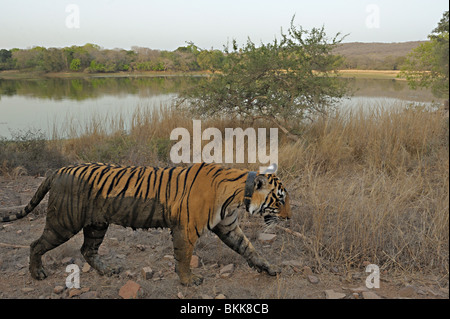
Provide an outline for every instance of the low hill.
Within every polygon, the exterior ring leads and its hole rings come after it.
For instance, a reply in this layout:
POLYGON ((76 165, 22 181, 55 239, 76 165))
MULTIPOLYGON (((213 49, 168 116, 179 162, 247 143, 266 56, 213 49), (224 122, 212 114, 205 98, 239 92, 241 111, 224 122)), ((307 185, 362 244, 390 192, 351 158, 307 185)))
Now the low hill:
POLYGON ((407 53, 426 41, 410 41, 412 42, 389 43, 362 43, 360 42, 344 43, 334 50, 334 53, 339 54, 345 57, 345 61, 344 68, 351 69, 362 69, 385 70, 397 70, 403 62, 407 53))

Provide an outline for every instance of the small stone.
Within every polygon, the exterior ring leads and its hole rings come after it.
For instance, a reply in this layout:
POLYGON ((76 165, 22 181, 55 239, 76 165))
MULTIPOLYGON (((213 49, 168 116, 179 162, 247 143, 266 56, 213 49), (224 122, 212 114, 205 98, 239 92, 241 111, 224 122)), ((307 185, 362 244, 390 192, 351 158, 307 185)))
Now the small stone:
POLYGON ((145 246, 141 244, 137 244, 136 246, 138 250, 143 251, 145 251, 146 247, 145 246))
POLYGON ((383 299, 375 293, 371 291, 365 291, 363 292, 362 293, 363 299, 383 299))
POLYGON ((274 241, 276 237, 276 234, 264 233, 259 233, 258 236, 258 240, 264 243, 270 243, 274 241))
POLYGON ((345 298, 346 294, 344 293, 335 292, 334 290, 325 290, 326 299, 341 299, 345 298))
POLYGON ((62 259, 61 262, 64 265, 73 264, 75 260, 73 257, 66 257, 62 259))
POLYGON ((65 287, 61 286, 55 286, 53 292, 56 294, 60 294, 64 291, 65 287))
POLYGON ((29 287, 26 287, 21 289, 22 291, 22 292, 26 293, 34 291, 34 288, 29 287))
POLYGON ((308 266, 304 266, 303 269, 303 273, 306 277, 307 276, 313 275, 312 269, 308 266))
POLYGON ((229 273, 229 274, 233 273, 234 269, 234 264, 229 264, 225 266, 223 266, 220 270, 220 275, 225 275, 223 274, 229 273))
POLYGON ((353 298, 356 299, 360 299, 360 295, 359 294, 355 292, 356 293, 352 293, 353 298))
POLYGON ((178 292, 177 297, 180 299, 184 299, 184 295, 180 292, 178 292))
POLYGON ((313 275, 308 275, 307 277, 310 283, 314 284, 318 284, 319 282, 319 281, 318 277, 317 277, 313 275))
POLYGON ((91 268, 91 267, 88 263, 84 263, 82 268, 82 272, 85 273, 89 272, 91 268))
POLYGON ((226 296, 223 294, 219 294, 214 298, 217 299, 226 299, 226 296))
POLYGON ((174 256, 172 255, 165 255, 163 258, 167 260, 172 261, 174 260, 174 256))
POLYGON ((131 280, 129 280, 125 285, 120 288, 119 292, 119 296, 123 298, 124 299, 134 299, 138 298, 139 295, 142 290, 140 285, 137 283, 131 280))
POLYGON ((99 294, 95 291, 91 291, 83 293, 82 293, 79 298, 82 299, 96 299, 98 295, 99 294))
POLYGON ((81 295, 82 291, 81 290, 76 288, 73 288, 69 290, 68 297, 71 298, 75 296, 77 296, 81 295))
POLYGON ((418 292, 416 293, 422 295, 426 295, 429 294, 425 291, 421 289, 419 289, 415 292, 418 292))
POLYGON ((24 265, 20 263, 16 263, 15 266, 16 268, 20 270, 21 269, 25 267, 24 265))
POLYGON ((412 286, 408 286, 401 288, 398 293, 402 297, 412 297, 415 293, 415 288, 412 286))
POLYGON ((195 255, 194 254, 191 258, 190 264, 191 268, 198 268, 200 264, 199 259, 199 257, 195 255))
POLYGON ((124 274, 126 278, 134 278, 136 274, 136 273, 129 270, 126 270, 124 274))
POLYGON ((330 268, 330 271, 333 273, 338 273, 339 271, 340 270, 336 267, 334 266, 330 268))
POLYGON ((149 267, 145 267, 141 269, 141 274, 143 278, 143 279, 147 280, 152 278, 153 276, 153 270, 149 267))

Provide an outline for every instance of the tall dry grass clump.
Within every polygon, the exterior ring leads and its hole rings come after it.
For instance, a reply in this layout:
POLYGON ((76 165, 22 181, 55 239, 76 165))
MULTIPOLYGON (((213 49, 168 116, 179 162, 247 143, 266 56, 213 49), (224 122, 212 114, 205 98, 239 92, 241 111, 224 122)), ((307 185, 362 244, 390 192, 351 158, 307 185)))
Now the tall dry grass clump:
POLYGON ((290 179, 296 206, 295 226, 312 240, 309 250, 314 252, 314 260, 320 266, 333 263, 354 266, 367 261, 381 265, 383 269, 392 267, 408 271, 438 269, 448 274, 449 232, 449 180, 448 121, 441 114, 420 109, 389 109, 391 110, 354 111, 322 119, 310 125, 299 143, 282 145, 280 152, 280 165, 290 179))

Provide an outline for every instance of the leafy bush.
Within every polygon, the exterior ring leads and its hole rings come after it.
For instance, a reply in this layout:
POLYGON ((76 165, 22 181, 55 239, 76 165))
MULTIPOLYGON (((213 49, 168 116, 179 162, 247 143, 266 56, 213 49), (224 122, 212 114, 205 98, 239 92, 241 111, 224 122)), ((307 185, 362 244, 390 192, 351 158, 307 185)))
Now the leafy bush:
POLYGON ((273 123, 292 137, 298 126, 305 117, 309 117, 315 113, 326 113, 333 104, 348 94, 347 89, 344 82, 338 80, 335 74, 342 62, 342 57, 332 54, 332 50, 343 40, 338 33, 333 39, 328 39, 323 28, 319 29, 314 28, 310 31, 294 26, 292 21, 287 34, 281 34, 281 40, 274 40, 273 43, 262 44, 258 47, 249 39, 241 49, 233 41, 233 50, 227 53, 227 57, 220 72, 206 79, 199 85, 185 92, 184 96, 199 114, 208 116, 213 115, 223 115, 254 120, 263 119, 273 123))
POLYGON ((4 173, 17 167, 23 167, 29 175, 46 175, 49 170, 55 169, 68 164, 68 160, 60 151, 56 146, 49 146, 49 142, 45 139, 45 135, 39 130, 32 130, 20 131, 12 132, 13 140, 0 139, 0 163, 3 168, 0 173, 4 173))

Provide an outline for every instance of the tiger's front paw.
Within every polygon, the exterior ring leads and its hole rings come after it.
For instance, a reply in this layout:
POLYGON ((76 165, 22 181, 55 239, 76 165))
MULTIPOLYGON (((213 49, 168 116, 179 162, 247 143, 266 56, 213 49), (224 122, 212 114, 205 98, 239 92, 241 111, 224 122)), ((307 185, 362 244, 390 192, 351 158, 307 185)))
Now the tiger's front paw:
POLYGON ((276 276, 277 274, 281 273, 281 268, 277 266, 272 265, 268 265, 268 267, 264 269, 268 274, 272 276, 276 276))
POLYGON ((270 275, 272 276, 276 276, 277 274, 281 273, 281 268, 277 266, 271 265, 266 261, 259 261, 255 262, 250 261, 249 264, 252 268, 253 267, 259 272, 265 271, 266 272, 270 275))

